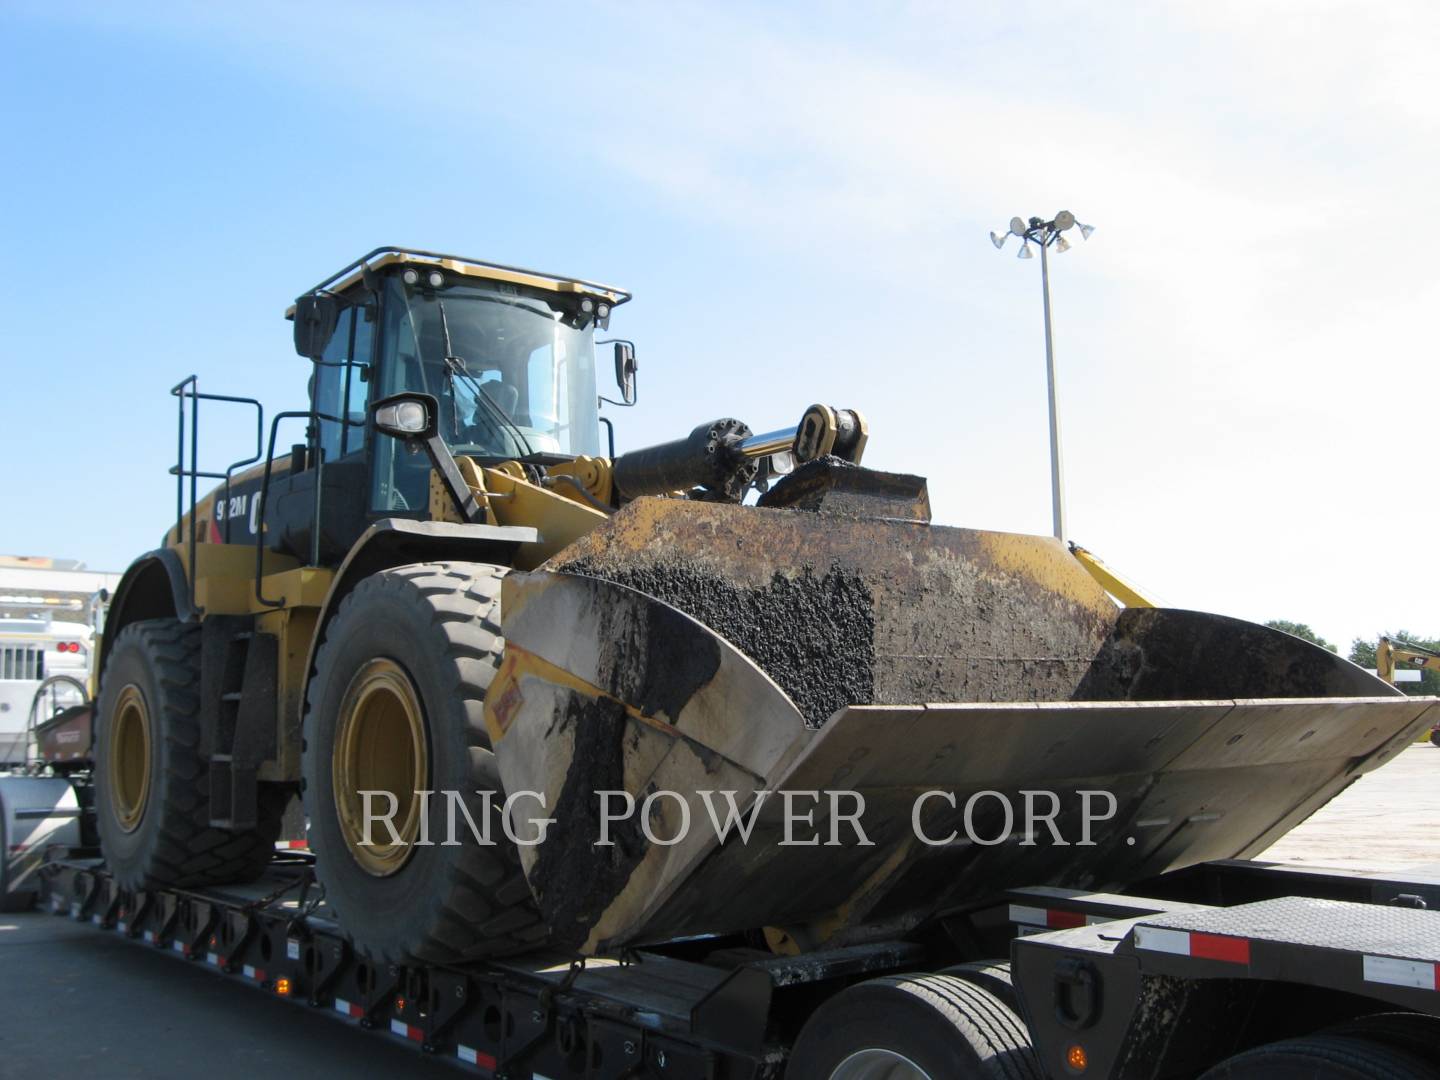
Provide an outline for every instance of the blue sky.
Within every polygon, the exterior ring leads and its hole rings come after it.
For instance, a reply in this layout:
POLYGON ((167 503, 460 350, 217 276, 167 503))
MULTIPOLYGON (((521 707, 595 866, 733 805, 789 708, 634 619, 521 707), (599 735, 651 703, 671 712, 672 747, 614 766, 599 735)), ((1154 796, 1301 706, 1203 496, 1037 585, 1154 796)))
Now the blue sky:
MULTIPOLYGON (((207 391, 257 394, 271 410, 300 407, 308 369, 291 351, 283 309, 296 294, 365 250, 386 243, 431 247, 613 282, 636 292, 613 326, 639 344, 641 407, 616 415, 622 449, 671 438, 716 415, 737 415, 759 430, 790 424, 812 400, 865 409, 872 425, 868 464, 929 475, 937 521, 980 528, 1048 532, 1049 496, 1038 264, 993 251, 985 233, 1015 215, 1071 210, 1099 231, 1053 264, 1056 336, 1072 537, 1177 606, 1307 622, 1338 643, 1398 626, 1440 634, 1440 586, 1425 563, 1440 506, 1422 464, 1433 455, 1436 376, 1432 323, 1440 292, 1426 228, 1440 166, 1440 88, 1432 58, 1440 27, 1433 4, 1330 2, 802 4, 373 4, 119 5, 11 0, 0 14, 0 87, 5 105, 3 334, 5 502, 0 551, 71 556, 113 570, 157 542, 173 509, 173 382, 194 371, 207 391)), ((243 456, 246 429, 215 418, 204 427, 216 462, 243 456)))

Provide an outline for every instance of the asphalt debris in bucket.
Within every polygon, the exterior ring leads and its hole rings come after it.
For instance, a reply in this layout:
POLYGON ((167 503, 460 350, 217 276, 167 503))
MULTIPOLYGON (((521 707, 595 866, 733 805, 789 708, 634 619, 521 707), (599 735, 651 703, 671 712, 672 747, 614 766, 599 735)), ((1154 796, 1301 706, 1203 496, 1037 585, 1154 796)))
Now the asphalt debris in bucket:
POLYGON ((744 588, 694 563, 674 559, 618 568, 583 559, 567 564, 563 571, 604 579, 637 590, 679 609, 732 643, 763 669, 789 696, 810 726, 819 727, 840 708, 874 701, 875 621, 873 595, 862 578, 834 564, 821 575, 808 565, 790 574, 776 572, 764 586, 744 588))

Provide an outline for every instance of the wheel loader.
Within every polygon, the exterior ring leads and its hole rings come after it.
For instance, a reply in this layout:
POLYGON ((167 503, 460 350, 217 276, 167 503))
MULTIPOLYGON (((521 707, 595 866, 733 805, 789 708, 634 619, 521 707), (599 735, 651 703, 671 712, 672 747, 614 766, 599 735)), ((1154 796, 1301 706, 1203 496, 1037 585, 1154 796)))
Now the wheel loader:
POLYGON ((947 918, 1022 884, 1107 889, 1201 861, 1257 852, 1412 738, 1426 707, 1310 643, 1229 617, 1153 607, 1083 552, 1050 538, 933 525, 924 478, 865 468, 868 423, 857 410, 812 405, 794 427, 758 433, 733 417, 707 421, 665 444, 617 454, 597 378, 597 348, 609 346, 621 407, 636 401, 635 346, 603 335, 630 294, 607 285, 437 253, 382 247, 303 292, 289 311, 296 351, 311 368, 309 404, 266 419, 256 399, 200 392, 194 376, 177 385, 176 519, 160 547, 133 562, 116 591, 103 644, 96 726, 96 815, 105 861, 121 888, 192 887, 253 879, 270 859, 286 805, 300 798, 326 904, 362 954, 387 962, 453 962, 547 947, 584 955, 725 932, 789 953, 932 931, 947 918), (254 410, 255 451, 229 465, 199 461, 201 407, 254 410), (1005 828, 1004 807, 1044 789, 1055 799, 1041 841, 1005 828), (822 830, 864 803, 854 842, 788 842, 797 813, 822 830), (743 841, 706 816, 718 791, 754 829, 743 841), (1075 828, 1101 795, 1109 812, 1092 836, 1075 828), (808 812, 785 806, 792 793, 816 795, 808 812), (610 821, 609 808, 629 805, 644 813, 610 821), (282 429, 304 438, 276 452, 282 429), (961 819, 987 839, 960 838, 961 819))

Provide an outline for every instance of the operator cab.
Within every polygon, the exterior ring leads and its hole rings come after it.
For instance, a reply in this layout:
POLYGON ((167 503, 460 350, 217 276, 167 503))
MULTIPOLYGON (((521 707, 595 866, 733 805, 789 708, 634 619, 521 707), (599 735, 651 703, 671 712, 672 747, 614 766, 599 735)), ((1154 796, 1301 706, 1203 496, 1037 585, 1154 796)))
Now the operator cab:
POLYGON ((297 351, 316 360, 310 389, 325 467, 370 461, 368 517, 424 516, 429 501, 429 461, 395 439, 372 439, 367 412, 372 402, 404 392, 425 393, 437 401, 439 433, 454 454, 471 456, 484 464, 514 460, 548 465, 581 455, 600 455, 599 394, 595 371, 595 329, 607 326, 612 308, 630 299, 621 289, 446 255, 381 248, 327 279, 298 300, 293 311, 297 351))
MULTIPOLYGON (((287 315, 295 320, 295 349, 316 364, 310 385, 322 474, 321 545, 333 559, 373 521, 385 517, 428 517, 430 461, 398 439, 375 437, 367 411, 374 402, 404 392, 427 394, 436 400, 438 432, 453 452, 489 465, 510 460, 546 465, 601 452, 594 332, 607 326, 611 309, 631 298, 628 293, 608 286, 445 255, 389 248, 370 253, 305 293, 287 315)), ((285 547, 304 549, 312 519, 314 472, 308 454, 303 467, 276 481, 273 525, 288 534, 285 547)))

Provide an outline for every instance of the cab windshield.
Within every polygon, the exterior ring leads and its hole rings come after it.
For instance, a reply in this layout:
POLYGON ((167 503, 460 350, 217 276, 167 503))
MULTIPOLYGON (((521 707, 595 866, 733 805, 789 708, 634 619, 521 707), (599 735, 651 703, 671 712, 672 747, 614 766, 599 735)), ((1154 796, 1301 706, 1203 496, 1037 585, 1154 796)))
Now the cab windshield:
POLYGON ((538 454, 593 455, 600 453, 593 331, 569 327, 539 291, 497 282, 464 281, 439 290, 408 287, 396 276, 386 282, 392 294, 385 306, 384 395, 415 390, 433 395, 440 403, 439 432, 455 453, 506 459, 538 454))

